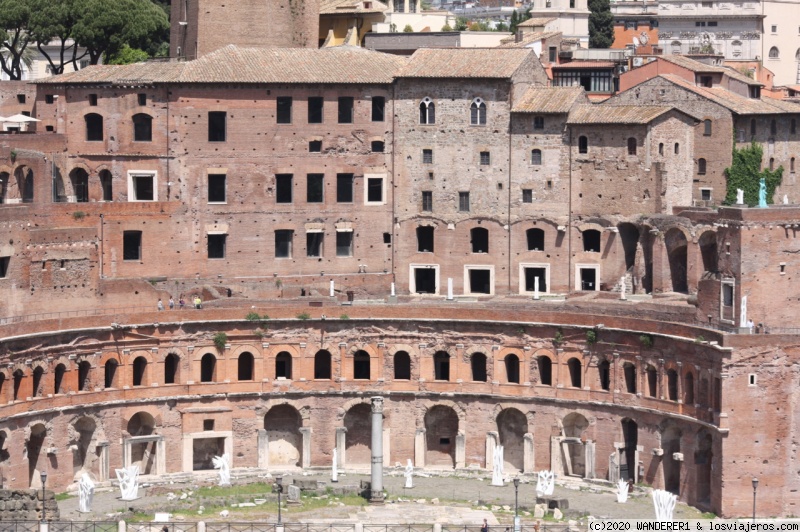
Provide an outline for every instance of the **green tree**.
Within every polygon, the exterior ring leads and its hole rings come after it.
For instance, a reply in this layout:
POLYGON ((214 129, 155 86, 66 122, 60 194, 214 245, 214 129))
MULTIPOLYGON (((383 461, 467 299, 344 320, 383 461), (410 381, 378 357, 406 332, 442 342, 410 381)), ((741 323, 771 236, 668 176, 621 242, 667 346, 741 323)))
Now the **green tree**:
POLYGON ((403 32, 406 33, 412 33, 414 32, 413 27, 409 24, 408 24, 403 28, 403 32))
POLYGON ((62 74, 66 64, 72 63, 74 70, 78 69, 79 61, 87 55, 85 51, 79 54, 79 49, 75 44, 73 39, 73 29, 81 15, 76 9, 75 0, 30 0, 32 7, 29 28, 29 32, 39 51, 48 62, 52 74, 62 74), (53 46, 58 46, 54 54, 52 51, 53 46))
POLYGON ((22 80, 22 68, 26 63, 25 58, 27 48, 33 38, 28 31, 31 13, 31 0, 0 0, 0 39, 0 68, 8 75, 11 80, 22 80))
POLYGON ((760 179, 764 178, 766 183, 767 203, 772 204, 775 190, 782 180, 783 166, 779 167, 773 171, 761 168, 763 155, 763 150, 760 144, 753 142, 748 146, 737 150, 734 143, 732 155, 732 165, 724 171, 727 183, 726 195, 723 204, 731 205, 736 203, 737 189, 742 189, 744 193, 744 202, 749 206, 758 206, 759 200, 760 179))
POLYGON ((613 16, 611 13, 609 0, 589 0, 588 5, 590 10, 589 23, 589 48, 609 48, 613 42, 613 16))
POLYGON ((514 11, 513 11, 509 21, 510 29, 511 32, 516 33, 517 27, 519 23, 519 16, 516 10, 514 11))
POLYGON ((461 31, 465 31, 468 29, 469 25, 469 20, 464 17, 457 17, 456 20, 455 30, 461 32, 461 31))
POLYGON ((150 54, 143 50, 129 47, 126 43, 115 56, 109 60, 108 64, 118 65, 135 63, 147 61, 150 57, 150 54))
POLYGON ((503 22, 499 22, 494 26, 494 31, 503 32, 508 32, 510 27, 503 22))
POLYGON ((445 24, 441 29, 442 32, 452 32, 453 30, 453 29, 449 24, 445 24))

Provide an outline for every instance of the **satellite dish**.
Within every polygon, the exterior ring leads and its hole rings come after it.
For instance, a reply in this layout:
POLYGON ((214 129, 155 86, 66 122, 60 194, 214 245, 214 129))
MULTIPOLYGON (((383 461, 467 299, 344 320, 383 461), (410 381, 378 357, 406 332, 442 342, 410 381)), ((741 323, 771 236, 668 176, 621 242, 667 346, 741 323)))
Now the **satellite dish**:
POLYGON ((635 47, 639 47, 640 46, 640 42, 638 38, 634 36, 633 39, 633 43, 635 47))
POLYGON ((648 43, 649 39, 649 37, 647 33, 643 31, 644 32, 641 32, 639 39, 642 45, 646 45, 648 43))

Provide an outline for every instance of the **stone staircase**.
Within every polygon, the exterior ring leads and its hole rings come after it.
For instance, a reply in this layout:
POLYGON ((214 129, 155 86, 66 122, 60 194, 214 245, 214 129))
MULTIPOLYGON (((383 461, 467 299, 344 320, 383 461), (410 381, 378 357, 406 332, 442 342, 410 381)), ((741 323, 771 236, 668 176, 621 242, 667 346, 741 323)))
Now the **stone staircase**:
MULTIPOLYGON (((625 291, 626 294, 633 294, 633 289, 632 274, 630 270, 626 272, 624 277, 625 291)), ((611 292, 617 292, 617 293, 621 292, 622 282, 617 282, 611 290, 611 292)))

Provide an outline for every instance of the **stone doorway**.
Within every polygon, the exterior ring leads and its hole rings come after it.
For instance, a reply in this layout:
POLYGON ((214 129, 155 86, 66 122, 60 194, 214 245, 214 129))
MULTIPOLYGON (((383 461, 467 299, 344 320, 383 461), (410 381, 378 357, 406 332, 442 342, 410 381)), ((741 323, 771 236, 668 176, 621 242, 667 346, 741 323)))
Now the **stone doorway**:
POLYGON ((268 411, 264 419, 264 426, 267 443, 268 463, 270 467, 302 467, 303 436, 301 432, 302 420, 300 413, 291 405, 277 405, 268 411))
POLYGON ((436 468, 454 468, 456 463, 456 441, 458 434, 459 421, 456 413, 451 407, 440 405, 435 405, 426 412, 424 421, 426 433, 426 439, 425 466, 436 468))

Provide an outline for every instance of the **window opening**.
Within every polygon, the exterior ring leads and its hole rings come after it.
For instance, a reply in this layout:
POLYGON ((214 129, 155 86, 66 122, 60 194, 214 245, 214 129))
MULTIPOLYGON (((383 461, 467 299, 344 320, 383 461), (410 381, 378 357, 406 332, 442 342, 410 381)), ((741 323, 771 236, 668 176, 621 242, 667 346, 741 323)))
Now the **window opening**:
POLYGON ((435 124, 435 104, 429 97, 425 97, 419 104, 419 120, 420 124, 426 125, 430 125, 435 124))
POLYGON ((226 126, 227 112, 213 111, 208 113, 208 142, 226 142, 226 126))
POLYGON ((432 212, 433 208, 432 191, 422 191, 422 212, 432 212))
POLYGON ((292 203, 293 199, 293 174, 276 174, 276 203, 292 203))
POLYGON ((343 124, 349 124, 354 122, 354 97, 338 97, 338 123, 343 124))
POLYGON ((308 124, 316 124, 323 123, 323 119, 324 97, 308 97, 308 124))
POLYGON ((486 125, 486 120, 487 108, 485 102, 480 98, 475 98, 470 107, 470 125, 486 125))
POLYGON ((309 152, 312 153, 318 153, 322 151, 322 141, 320 140, 311 140, 313 141, 309 141, 309 152))
POLYGON ((87 141, 103 141, 103 117, 98 114, 93 113, 85 115, 86 137, 87 141))
POLYGON ((537 228, 531 228, 526 231, 527 247, 529 251, 544 251, 544 230, 537 228))
POLYGON ((323 257, 323 249, 324 233, 320 232, 310 232, 306 234, 306 245, 307 257, 323 257))
POLYGON ((277 124, 290 124, 292 120, 292 97, 282 96, 277 97, 276 111, 277 124))
POLYGON ((354 178, 353 174, 337 174, 337 203, 353 203, 353 186, 354 178))
POLYGON ((470 237, 472 249, 472 253, 488 253, 489 247, 489 233, 487 229, 479 227, 470 229, 470 237))
POLYGON ((541 165, 542 163, 542 151, 539 149, 533 149, 531 152, 531 164, 534 165, 541 165))
POLYGON ((600 252, 601 242, 601 233, 597 230, 589 229, 582 232, 583 247, 585 252, 600 252))
POLYGON ((293 230, 275 230, 275 258, 291 258, 292 254, 292 250, 293 230))
POLYGON ((372 122, 383 122, 385 119, 385 98, 381 96, 372 96, 372 122))
POLYGON ((208 259, 224 259, 226 254, 226 243, 227 235, 223 234, 208 234, 208 259))
POLYGON ((469 192, 459 192, 459 212, 470 212, 470 199, 469 192))
POLYGON ((367 202, 372 203, 379 203, 383 202, 383 178, 367 178, 367 202))
POLYGON ((533 203, 533 200, 532 189, 522 189, 522 202, 525 203, 533 203))
POLYGON ((123 261, 137 261, 141 260, 142 231, 123 231, 123 261))
POLYGON ((353 254, 353 231, 340 231, 336 233, 336 257, 351 257, 353 254))
POLYGON ((419 226, 416 230, 418 252, 425 253, 434 252, 434 227, 428 226, 419 226))
POLYGON ((226 180, 227 176, 224 174, 208 174, 208 203, 226 203, 226 180))
POLYGON ((322 203, 324 195, 324 174, 307 174, 307 203, 322 203))

